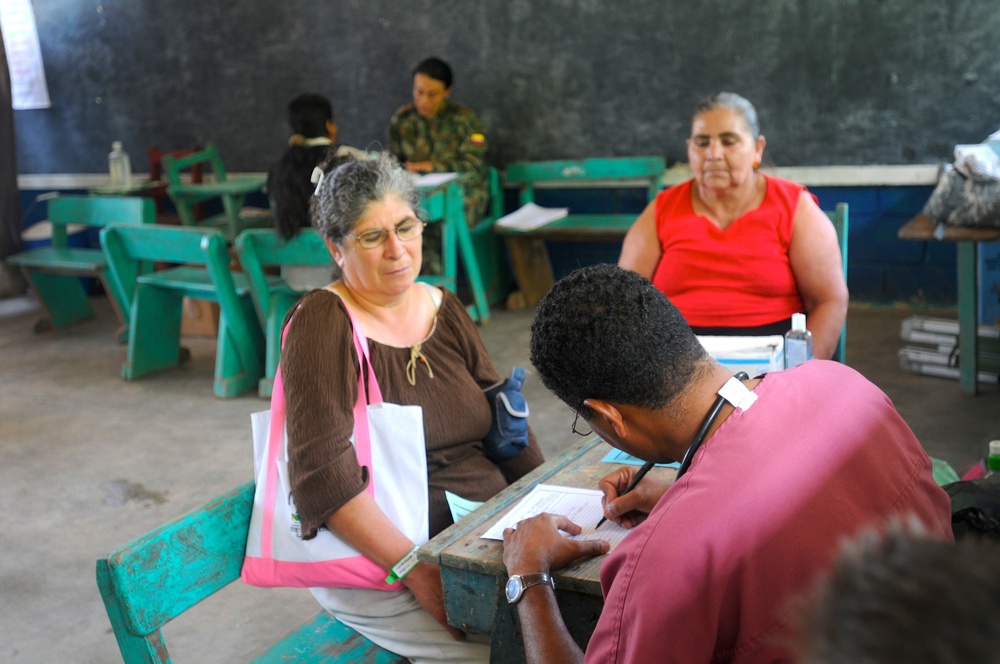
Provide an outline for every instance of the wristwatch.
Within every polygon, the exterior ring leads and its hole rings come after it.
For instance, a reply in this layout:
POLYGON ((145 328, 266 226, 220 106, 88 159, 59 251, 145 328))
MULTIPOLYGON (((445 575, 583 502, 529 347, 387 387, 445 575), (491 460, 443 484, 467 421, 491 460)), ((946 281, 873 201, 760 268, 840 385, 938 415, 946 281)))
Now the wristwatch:
POLYGON ((555 589, 554 579, 547 573, 535 573, 531 574, 514 575, 509 578, 506 584, 505 592, 508 603, 515 604, 520 601, 526 589, 535 585, 545 584, 555 589))

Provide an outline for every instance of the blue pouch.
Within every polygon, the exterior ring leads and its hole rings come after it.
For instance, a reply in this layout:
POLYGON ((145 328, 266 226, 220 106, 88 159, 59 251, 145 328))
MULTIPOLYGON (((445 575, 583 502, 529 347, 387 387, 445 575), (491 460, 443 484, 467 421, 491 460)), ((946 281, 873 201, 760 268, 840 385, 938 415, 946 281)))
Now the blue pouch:
POLYGON ((529 410, 521 391, 527 372, 525 368, 513 367, 510 377, 484 390, 485 395, 490 405, 492 412, 491 428, 483 441, 485 454, 491 461, 498 462, 515 456, 528 446, 528 435, 527 418, 529 410))

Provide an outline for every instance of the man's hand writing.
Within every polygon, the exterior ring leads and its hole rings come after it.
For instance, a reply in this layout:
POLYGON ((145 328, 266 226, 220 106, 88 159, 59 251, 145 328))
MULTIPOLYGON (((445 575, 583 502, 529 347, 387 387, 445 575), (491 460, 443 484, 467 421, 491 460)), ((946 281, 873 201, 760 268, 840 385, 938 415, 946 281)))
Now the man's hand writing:
POLYGON ((652 473, 643 478, 631 492, 621 495, 629 485, 638 468, 630 466, 622 466, 599 481, 598 486, 604 495, 602 499, 605 517, 626 528, 632 528, 641 523, 671 485, 672 481, 654 477, 652 473))

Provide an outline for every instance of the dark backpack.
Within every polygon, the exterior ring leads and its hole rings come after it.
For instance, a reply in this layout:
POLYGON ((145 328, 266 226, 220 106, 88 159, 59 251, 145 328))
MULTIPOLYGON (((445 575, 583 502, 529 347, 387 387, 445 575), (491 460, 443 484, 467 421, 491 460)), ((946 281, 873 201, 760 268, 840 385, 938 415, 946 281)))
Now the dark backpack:
POLYGON ((954 482, 944 487, 951 499, 952 509, 952 523, 955 540, 970 539, 982 539, 1000 542, 1000 477, 995 476, 954 482))

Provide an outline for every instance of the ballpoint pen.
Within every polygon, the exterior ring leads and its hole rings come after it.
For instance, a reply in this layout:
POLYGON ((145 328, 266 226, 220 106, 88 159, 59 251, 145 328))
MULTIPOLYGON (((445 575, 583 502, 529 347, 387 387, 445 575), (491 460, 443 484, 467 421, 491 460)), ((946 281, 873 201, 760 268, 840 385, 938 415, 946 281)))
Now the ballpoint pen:
MULTIPOLYGON (((620 494, 619 497, 623 496, 634 490, 637 485, 655 464, 654 462, 645 462, 640 469, 635 475, 623 493, 620 494)), ((601 516, 601 518, 595 527, 595 530, 601 526, 606 521, 606 517, 601 516)))

